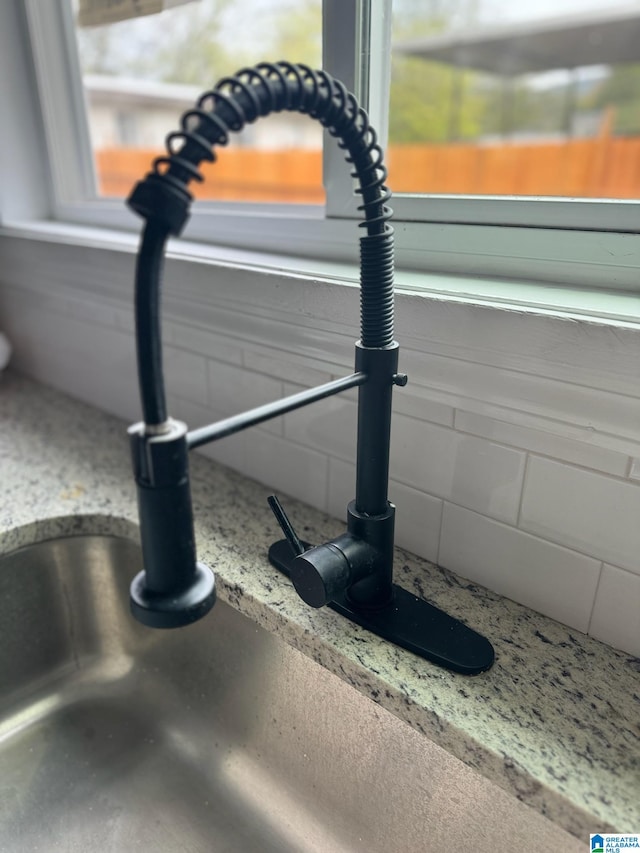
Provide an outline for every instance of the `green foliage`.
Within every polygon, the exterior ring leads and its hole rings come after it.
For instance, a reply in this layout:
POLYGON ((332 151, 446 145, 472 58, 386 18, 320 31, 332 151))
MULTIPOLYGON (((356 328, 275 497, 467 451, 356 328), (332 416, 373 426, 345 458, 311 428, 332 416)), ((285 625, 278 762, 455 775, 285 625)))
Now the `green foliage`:
POLYGON ((170 37, 166 37, 158 47, 154 56, 150 58, 152 64, 151 73, 156 72, 163 81, 199 85, 205 87, 213 85, 221 75, 233 73, 238 66, 239 59, 233 59, 222 38, 223 16, 231 4, 229 0, 215 0, 215 2, 197 3, 183 8, 179 26, 172 30, 170 37))
POLYGON ((267 60, 288 59, 307 63, 315 67, 321 64, 321 0, 273 0, 266 4, 257 0, 200 0, 200 2, 168 9, 158 14, 78 31, 78 43, 83 73, 115 75, 205 86, 212 85, 222 76, 231 74, 244 66, 267 60))
POLYGON ((480 132, 484 101, 484 97, 472 89, 474 74, 435 63, 427 63, 417 58, 399 57, 393 60, 392 71, 389 137, 392 143, 442 142, 472 138, 480 132))
POLYGON ((270 37, 271 45, 268 60, 284 60, 306 64, 313 68, 320 68, 322 63, 322 0, 305 0, 305 2, 298 2, 288 8, 281 8, 274 20, 270 37))
POLYGON ((597 88, 592 94, 583 100, 583 107, 590 109, 598 109, 603 110, 609 108, 613 109, 613 133, 617 135, 640 135, 640 64, 626 64, 615 67, 610 74, 597 88))
MULTIPOLYGON (((392 51, 392 63, 389 136, 390 143, 442 142, 475 137, 480 132, 484 100, 483 95, 477 91, 473 72, 459 70, 443 63, 431 62, 392 51)), ((477 20, 479 4, 476 0, 395 0, 393 14, 393 43, 400 43, 405 40, 442 33, 456 26, 469 27, 477 20)))

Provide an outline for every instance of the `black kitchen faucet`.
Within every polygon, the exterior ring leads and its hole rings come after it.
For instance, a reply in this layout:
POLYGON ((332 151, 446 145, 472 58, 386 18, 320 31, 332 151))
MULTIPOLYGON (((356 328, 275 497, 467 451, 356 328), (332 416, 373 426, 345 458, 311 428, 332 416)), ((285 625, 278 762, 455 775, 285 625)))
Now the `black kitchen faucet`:
POLYGON ((164 628, 184 626, 207 614, 216 598, 213 571, 196 559, 188 468, 188 450, 350 388, 358 387, 358 421, 355 499, 347 507, 347 532, 317 547, 300 541, 276 497, 269 502, 286 537, 271 546, 268 559, 291 579, 300 597, 313 608, 327 604, 363 627, 439 665, 470 675, 490 669, 495 655, 490 642, 460 622, 393 583, 394 507, 388 500, 389 452, 393 385, 405 385, 408 377, 398 372, 398 345, 393 336, 394 284, 393 233, 383 154, 375 133, 354 95, 328 73, 280 61, 244 69, 233 77, 224 78, 182 117, 180 130, 167 136, 167 155, 156 159, 151 172, 134 188, 127 204, 146 220, 136 267, 136 331, 139 381, 144 420, 129 429, 138 498, 144 567, 131 584, 131 609, 136 618, 148 626, 164 628), (213 147, 227 144, 229 133, 275 111, 298 111, 320 121, 346 152, 362 201, 364 235, 360 239, 361 329, 355 348, 355 373, 193 431, 168 416, 164 390, 160 325, 160 286, 165 248, 169 236, 180 234, 187 220, 192 199, 188 182, 202 179, 198 166, 204 160, 214 161, 213 147))

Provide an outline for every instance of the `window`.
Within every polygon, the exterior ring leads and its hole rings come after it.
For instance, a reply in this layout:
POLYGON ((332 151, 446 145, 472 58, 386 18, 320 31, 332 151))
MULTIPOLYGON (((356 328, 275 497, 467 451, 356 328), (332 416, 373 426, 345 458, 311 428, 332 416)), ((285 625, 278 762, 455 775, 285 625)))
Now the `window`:
POLYGON ((636 43, 640 30, 640 9, 614 7, 606 0, 564 0, 561 14, 548 2, 505 4, 491 0, 422 4, 396 0, 393 22, 393 59, 390 93, 389 158, 397 190, 414 193, 609 198, 640 198, 640 52, 636 43))
MULTIPOLYGON (((355 91, 385 143, 389 127, 390 187, 399 190, 393 199, 398 266, 411 270, 616 289, 637 289, 639 207, 622 169, 623 155, 613 156, 619 190, 601 194, 584 191, 581 199, 570 181, 561 190, 532 180, 529 166, 511 165, 511 171, 521 180, 525 170, 530 184, 513 187, 477 178, 478 165, 463 165, 467 146, 490 162, 496 146, 503 158, 523 154, 519 146, 553 145, 570 131, 575 144, 607 131, 607 145, 629 142, 635 131, 627 121, 639 92, 628 54, 620 65, 630 84, 629 104, 611 100, 618 66, 609 55, 598 55, 599 67, 578 65, 572 73, 546 68, 532 76, 527 69, 515 82, 480 67, 481 35, 496 29, 508 54, 513 56, 518 28, 526 32, 534 26, 522 18, 528 8, 539 20, 555 15, 555 6, 548 1, 515 5, 504 0, 430 0, 395 0, 392 15, 391 0, 324 0, 322 12, 323 65, 355 91), (410 85, 427 81, 427 70, 437 62, 440 92, 428 86, 407 113, 414 123, 420 104, 442 108, 429 133, 416 140, 401 136, 403 101, 411 98, 410 86, 402 84, 403 63, 411 63, 410 85), (451 164, 429 166, 433 180, 429 186, 407 146, 451 146, 451 164), (461 43, 468 50, 463 64, 458 56, 461 43)), ((39 81, 57 203, 56 216, 62 220, 138 229, 139 221, 125 212, 119 199, 125 188, 101 186, 101 199, 95 196, 94 158, 84 111, 102 83, 93 79, 84 94, 71 0, 53 0, 46 4, 25 0, 39 81)), ((236 186, 226 195, 220 171, 218 199, 244 199, 197 204, 184 237, 232 246, 349 262, 357 259, 356 204, 343 154, 331 140, 322 153, 325 199, 295 196, 266 205, 253 203, 269 199, 252 184, 253 197, 241 195, 236 186)), ((565 0, 565 33, 581 16, 605 14, 605 0, 565 0)), ((132 147, 149 145, 138 108, 135 121, 121 114, 114 131, 132 147)), ((237 139, 238 155, 261 144, 248 132, 237 139)), ((245 0, 226 6, 231 21, 245 2, 264 10, 266 0, 245 0)), ((252 63, 270 57, 250 43, 242 60, 252 63)), ((553 167, 547 147, 542 168, 566 178, 567 168, 553 167)), ((624 32, 631 33, 640 20, 640 13, 633 12, 624 32)), ((175 78, 162 85, 189 86, 193 83, 175 78)), ((189 4, 169 11, 173 15, 186 15, 189 4)), ((79 50, 87 71, 87 44, 79 50)), ((318 48, 319 22, 311 28, 318 48)), ((278 177, 272 184, 280 193, 284 182, 278 177)), ((281 135, 288 147, 292 129, 281 135)), ((196 88, 203 90, 213 81, 205 79, 196 88)), ((504 179, 508 170, 497 168, 496 175, 504 179)), ((625 153, 632 170, 635 155, 625 153)), ((631 52, 640 40, 629 38, 631 52)), ((207 0, 192 5, 205 10, 207 0)))
MULTIPOLYGON (((97 195, 104 197, 123 197, 145 171, 154 157, 164 153, 163 138, 177 128, 179 116, 193 107, 201 93, 219 79, 255 62, 259 50, 267 56, 295 56, 314 68, 321 64, 321 0, 235 0, 200 0, 168 8, 157 14, 112 21, 107 7, 107 23, 102 16, 78 15, 75 2, 75 34, 85 96, 88 124, 96 173, 97 195)), ((323 203, 322 170, 322 128, 305 117, 294 113, 282 113, 246 128, 241 135, 232 135, 228 146, 218 149, 215 168, 204 166, 205 182, 195 187, 196 198, 213 200, 323 203)))

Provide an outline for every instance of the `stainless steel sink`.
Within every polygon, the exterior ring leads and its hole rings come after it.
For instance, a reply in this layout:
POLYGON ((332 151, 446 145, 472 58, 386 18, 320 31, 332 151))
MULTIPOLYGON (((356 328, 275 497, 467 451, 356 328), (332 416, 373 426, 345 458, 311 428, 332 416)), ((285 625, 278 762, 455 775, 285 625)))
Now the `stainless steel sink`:
POLYGON ((128 614, 128 583, 141 564, 137 546, 123 539, 84 537, 44 542, 0 559, 0 850, 4 853, 171 851, 260 851, 348 851, 523 850, 562 840, 571 851, 574 840, 480 777, 330 673, 220 601, 209 618, 177 631, 158 631, 140 626, 128 614))

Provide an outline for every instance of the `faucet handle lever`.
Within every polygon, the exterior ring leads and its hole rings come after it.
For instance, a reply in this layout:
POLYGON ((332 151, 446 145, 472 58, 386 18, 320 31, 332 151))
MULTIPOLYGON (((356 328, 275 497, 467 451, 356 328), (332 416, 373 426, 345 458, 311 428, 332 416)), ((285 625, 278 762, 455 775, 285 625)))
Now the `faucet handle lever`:
POLYGON ((298 556, 304 553, 305 549, 295 531, 279 500, 274 494, 267 498, 270 507, 274 514, 295 556, 298 556))

